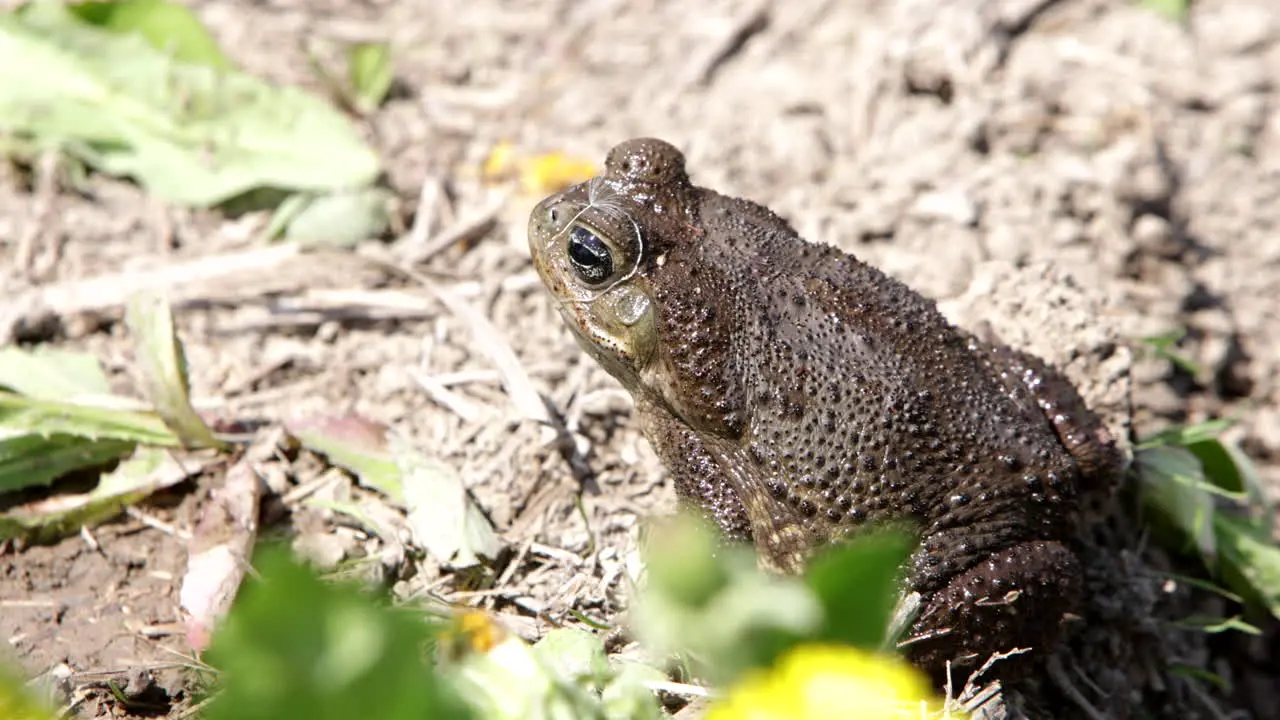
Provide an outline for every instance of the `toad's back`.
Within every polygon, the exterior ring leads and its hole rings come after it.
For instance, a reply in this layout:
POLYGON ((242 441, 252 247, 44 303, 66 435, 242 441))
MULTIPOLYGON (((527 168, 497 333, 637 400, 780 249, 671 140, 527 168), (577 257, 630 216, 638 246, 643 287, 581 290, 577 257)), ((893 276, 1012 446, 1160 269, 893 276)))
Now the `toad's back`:
POLYGON ((697 225, 708 230, 702 241, 670 249, 666 262, 691 270, 680 294, 657 292, 667 322, 658 322, 659 347, 668 348, 674 372, 688 379, 686 391, 723 402, 722 428, 733 428, 768 489, 770 524, 805 525, 812 542, 839 536, 867 520, 911 515, 919 519, 936 561, 921 568, 925 588, 1007 545, 1031 538, 1058 539, 1065 531, 1078 468, 1036 403, 1016 378, 1001 380, 982 348, 947 323, 932 303, 877 270, 837 250, 803 242, 785 222, 758 206, 710 192, 698 196, 697 225), (706 314, 708 296, 731 299, 732 330, 724 337, 716 313, 706 314), (701 338, 726 338, 717 364, 701 338))

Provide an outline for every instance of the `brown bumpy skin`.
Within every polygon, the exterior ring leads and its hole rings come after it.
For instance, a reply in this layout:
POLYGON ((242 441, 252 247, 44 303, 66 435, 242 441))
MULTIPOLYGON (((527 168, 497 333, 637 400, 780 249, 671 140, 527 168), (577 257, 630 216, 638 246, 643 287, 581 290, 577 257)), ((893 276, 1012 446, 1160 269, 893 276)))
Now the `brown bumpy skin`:
POLYGON ((920 530, 920 547, 908 569, 907 587, 922 594, 921 611, 905 649, 913 661, 936 673, 950 660, 960 666, 980 664, 992 653, 1020 647, 1043 651, 1057 640, 1062 619, 1080 596, 1080 566, 1069 545, 1083 473, 1108 473, 1118 455, 1071 387, 1033 358, 976 342, 947 323, 930 300, 837 249, 806 242, 783 220, 764 207, 690 184, 680 151, 657 139, 625 141, 610 152, 603 177, 543 200, 530 216, 530 245, 536 267, 582 346, 632 392, 645 433, 674 477, 679 495, 719 524, 728 538, 754 542, 766 566, 797 572, 814 550, 869 522, 910 518, 920 530))

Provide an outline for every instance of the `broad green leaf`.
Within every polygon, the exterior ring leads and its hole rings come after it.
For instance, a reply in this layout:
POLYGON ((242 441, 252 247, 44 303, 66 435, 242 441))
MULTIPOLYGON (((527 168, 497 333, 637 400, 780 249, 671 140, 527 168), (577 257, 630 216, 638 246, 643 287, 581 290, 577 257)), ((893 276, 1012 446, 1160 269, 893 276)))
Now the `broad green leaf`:
POLYGON ((461 480, 453 470, 406 445, 389 443, 385 426, 355 415, 341 415, 297 419, 286 422, 286 429, 307 448, 327 456, 330 461, 353 472, 362 484, 385 493, 394 503, 405 506, 415 541, 438 560, 456 567, 467 567, 480 564, 482 558, 495 558, 503 546, 492 525, 467 494, 461 480))
POLYGON ((453 469, 408 448, 403 448, 396 451, 398 466, 401 472, 409 523, 416 542, 441 562, 456 567, 467 567, 481 564, 484 559, 495 560, 504 545, 492 525, 468 495, 461 479, 453 469))
POLYGON ((108 2, 87 2, 70 5, 70 9, 75 15, 89 24, 119 33, 137 33, 155 47, 184 62, 226 70, 232 68, 232 63, 221 51, 215 39, 187 7, 165 0, 117 0, 108 2))
POLYGON ((534 648, 515 636, 508 636, 487 652, 472 652, 465 656, 451 671, 455 684, 479 717, 495 720, 523 720, 527 718, 544 718, 550 720, 604 720, 604 715, 595 695, 572 677, 563 676, 534 648))
POLYGON ((377 188, 341 192, 308 198, 299 208, 290 207, 292 214, 284 228, 284 238, 310 246, 349 248, 385 233, 390 223, 389 204, 392 198, 387 191, 377 188))
POLYGON ((335 415, 293 419, 285 422, 285 429, 306 448, 327 457, 329 461, 348 470, 355 475, 362 485, 380 491, 397 504, 404 503, 404 489, 400 469, 395 457, 388 448, 385 426, 356 415, 335 415))
MULTIPOLYGON (((1217 419, 1186 427, 1174 427, 1156 434, 1139 444, 1139 451, 1169 446, 1183 446, 1201 461, 1204 478, 1210 491, 1234 500, 1247 500, 1250 506, 1264 509, 1272 507, 1261 479, 1251 460, 1237 446, 1221 439, 1221 433, 1236 422, 1231 419, 1217 419)), ((1268 530, 1272 525, 1272 515, 1264 511, 1261 515, 1268 530)))
POLYGON ((1198 457, 1185 447, 1174 445, 1152 447, 1138 451, 1135 460, 1144 505, 1177 536, 1174 541, 1185 547, 1193 547, 1212 568, 1217 554, 1213 524, 1215 513, 1214 495, 1204 477, 1203 467, 1198 457))
POLYGON ((65 400, 80 396, 103 396, 111 394, 111 387, 99 361, 93 355, 42 346, 30 350, 12 346, 0 349, 0 388, 6 388, 16 393, 46 400, 65 400))
MULTIPOLYGON (((629 617, 633 631, 646 647, 659 654, 682 653, 698 663, 697 674, 719 683, 730 682, 750 669, 768 667, 776 657, 798 641, 813 636, 822 626, 822 607, 800 578, 768 575, 759 569, 753 552, 748 547, 717 546, 705 524, 685 515, 657 526, 645 551, 648 583, 634 599, 629 617)), ((846 611, 857 612, 861 609, 850 606, 846 611)))
POLYGON ((363 114, 371 113, 380 106, 390 89, 394 78, 391 54, 389 45, 385 43, 358 43, 350 47, 347 54, 348 72, 348 81, 356 109, 363 114))
POLYGON ((1201 464, 1206 481, 1234 496, 1244 497, 1248 490, 1244 478, 1233 457, 1219 438, 1203 440, 1183 446, 1198 458, 1201 464))
POLYGON ((220 671, 221 687, 201 716, 207 720, 350 720, 354 718, 377 718, 381 720, 465 720, 475 716, 426 659, 422 650, 431 637, 430 629, 420 616, 390 607, 352 583, 321 581, 313 572, 291 560, 284 548, 272 548, 258 554, 255 564, 260 576, 243 587, 223 626, 216 632, 206 658, 220 671))
POLYGON ((75 470, 102 466, 128 454, 135 446, 133 442, 111 439, 94 440, 76 436, 59 434, 49 435, 22 434, 0 438, 0 494, 34 486, 45 485, 75 470))
POLYGON ((64 149, 103 172, 134 178, 154 193, 173 202, 208 207, 256 188, 276 188, 320 193, 364 186, 376 179, 379 159, 347 119, 323 100, 297 88, 272 86, 244 73, 177 61, 136 35, 123 35, 87 25, 56 2, 37 2, 20 14, 0 15, 0 131, 30 136, 39 147, 64 149))
POLYGON ((469 654, 454 671, 477 713, 486 718, 518 720, 531 717, 571 720, 658 720, 662 715, 653 692, 644 686, 645 682, 666 681, 666 676, 654 668, 631 662, 612 664, 607 659, 601 637, 576 628, 563 628, 552 631, 531 647, 515 637, 509 637, 487 652, 469 654))
POLYGON ((735 575, 752 571, 756 563, 736 548, 729 548, 723 553, 713 528, 690 516, 684 515, 672 520, 657 522, 645 536, 646 569, 651 587, 669 597, 671 601, 695 610, 703 609, 732 582, 735 575))
POLYGON ((181 462, 168 452, 157 448, 139 448, 133 457, 123 462, 112 472, 104 475, 94 489, 86 493, 54 496, 10 509, 0 516, 0 538, 15 534, 32 535, 40 541, 47 541, 73 533, 80 527, 104 521, 118 515, 125 507, 141 501, 158 491, 176 484, 201 469, 208 462, 195 458, 186 458, 181 462))
POLYGON ((836 547, 815 559, 805 577, 824 610, 823 628, 817 639, 853 645, 869 650, 879 649, 885 642, 893 613, 901 592, 902 567, 917 544, 910 534, 900 531, 877 530, 865 532, 847 543, 836 547))
POLYGON ((128 442, 172 447, 180 445, 179 439, 156 414, 37 399, 0 391, 0 432, 11 434, 48 435, 73 435, 93 440, 104 439, 122 440, 128 442))
POLYGON ((1215 514, 1214 524, 1223 576, 1241 594, 1254 599, 1264 607, 1275 617, 1280 619, 1280 548, 1269 535, 1255 523, 1227 512, 1215 514))
POLYGON ((534 653, 555 672, 558 677, 570 680, 577 680, 587 687, 603 682, 609 672, 609 666, 601 638, 587 631, 575 628, 558 628, 550 632, 533 646, 534 653))
POLYGON ((195 411, 189 399, 189 383, 185 350, 176 335, 170 306, 163 298, 147 295, 134 295, 128 300, 125 317, 126 323, 134 340, 136 358, 149 398, 166 424, 181 440, 186 447, 220 447, 222 444, 195 411))
POLYGON ((601 699, 605 716, 610 720, 660 720, 665 717, 656 701, 654 692, 651 688, 654 684, 669 681, 665 673, 652 666, 639 662, 625 660, 613 663, 613 676, 606 685, 601 695, 601 699))

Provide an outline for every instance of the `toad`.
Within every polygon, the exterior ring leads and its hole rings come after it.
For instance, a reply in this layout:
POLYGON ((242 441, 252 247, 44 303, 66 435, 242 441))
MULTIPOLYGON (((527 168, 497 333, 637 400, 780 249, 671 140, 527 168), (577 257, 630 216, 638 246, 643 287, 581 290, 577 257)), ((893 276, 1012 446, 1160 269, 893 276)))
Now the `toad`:
POLYGON ((1116 445, 1063 376, 1036 358, 949 325, 930 300, 847 253, 802 239, 787 221, 760 205, 691 184, 681 152, 659 139, 633 139, 610 150, 603 175, 542 200, 531 213, 529 239, 534 265, 582 347, 629 390, 646 436, 673 478, 678 495, 715 523, 729 541, 753 542, 765 567, 798 572, 814 552, 871 523, 909 519, 920 537, 905 573, 906 589, 919 593, 919 611, 902 646, 912 661, 936 674, 947 665, 973 668, 995 653, 1022 647, 1040 653, 1054 646, 1082 591, 1081 566, 1070 546, 1081 491, 1110 482, 1122 464, 1116 445))

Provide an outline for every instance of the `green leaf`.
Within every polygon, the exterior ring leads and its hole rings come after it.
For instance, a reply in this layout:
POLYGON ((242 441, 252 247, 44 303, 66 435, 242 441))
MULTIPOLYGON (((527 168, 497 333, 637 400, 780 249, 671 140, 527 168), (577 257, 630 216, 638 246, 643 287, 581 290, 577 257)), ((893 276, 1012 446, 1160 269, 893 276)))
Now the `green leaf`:
POLYGON ((12 435, 73 435, 93 440, 112 439, 134 443, 164 446, 178 446, 181 442, 156 414, 37 399, 0 392, 0 431, 7 431, 12 435))
POLYGON ((408 519, 415 541, 441 562, 454 567, 468 567, 481 564, 483 559, 495 560, 504 546, 489 521, 468 495, 461 479, 453 469, 408 448, 400 448, 396 453, 404 490, 404 502, 408 510, 408 519))
POLYGON ((456 686, 467 699, 477 716, 490 720, 522 720, 526 718, 540 718, 574 720, 602 720, 602 711, 592 694, 571 679, 558 675, 536 650, 516 637, 509 637, 490 650, 468 654, 453 672, 456 686))
MULTIPOLYGON (((1259 528, 1265 533, 1269 535, 1273 532, 1275 516, 1275 502, 1271 500, 1261 477, 1251 459, 1235 444, 1223 442, 1221 446, 1228 458, 1240 486, 1248 499, 1247 505, 1257 510, 1256 516, 1259 528)), ((1222 485, 1213 474, 1219 472, 1216 465, 1211 466, 1207 465, 1206 472, 1216 484, 1222 485)))
MULTIPOLYGON (((666 675, 655 668, 633 662, 610 663, 606 654, 602 637, 577 628, 560 628, 550 632, 532 647, 532 653, 547 674, 559 682, 542 685, 543 692, 557 693, 559 683, 573 684, 579 710, 573 717, 597 717, 610 720, 657 720, 662 717, 654 692, 645 687, 645 683, 667 681, 666 675)), ((554 696, 542 699, 544 707, 551 706, 554 696)), ((516 712, 512 719, 528 716, 516 712)))
POLYGON ((385 426, 356 415, 337 415, 293 419, 285 422, 286 430, 306 448, 326 456, 331 462, 352 472, 362 484, 385 494, 394 502, 400 504, 404 503, 404 490, 400 468, 395 457, 388 448, 385 426))
POLYGON ((1174 346, 1185 337, 1188 332, 1184 329, 1177 329, 1158 335, 1141 338, 1140 341, 1149 346, 1155 355, 1165 359, 1193 377, 1200 375, 1202 369, 1194 362, 1173 350, 1174 346))
POLYGON ((665 595, 673 602, 693 610, 704 610, 710 602, 727 588, 736 575, 751 571, 754 561, 736 547, 722 549, 713 529, 692 516, 684 515, 675 520, 655 523, 653 532, 646 534, 646 569, 652 589, 665 595))
POLYGON ((1231 631, 1236 631, 1251 635, 1262 635, 1262 630, 1238 617, 1224 618, 1201 616, 1190 616, 1174 623, 1178 627, 1214 634, 1231 631))
POLYGON ((423 650, 431 635, 424 619, 386 606, 353 584, 321 582, 311 571, 293 562, 284 549, 274 548, 259 554, 256 564, 261 577, 243 587, 224 625, 216 632, 206 658, 221 672, 222 686, 202 716, 207 720, 350 720, 354 718, 378 718, 382 720, 416 720, 429 717, 444 720, 462 720, 473 717, 456 693, 424 659, 423 650))
POLYGON ((358 43, 349 47, 347 54, 348 80, 356 109, 363 114, 371 113, 379 107, 388 94, 394 78, 391 54, 389 45, 385 43, 358 43))
POLYGON ((1280 619, 1280 548, 1257 523, 1222 511, 1214 516, 1214 525, 1223 577, 1236 591, 1260 604, 1275 617, 1280 619))
POLYGON ((684 514, 671 521, 662 523, 645 552, 649 582, 633 601, 629 618, 634 631, 643 644, 658 654, 685 653, 698 664, 698 674, 719 683, 731 682, 749 669, 769 667, 775 658, 798 641, 815 636, 822 623, 821 606, 800 578, 769 576, 758 569, 753 550, 737 546, 718 546, 706 525, 684 514))
POLYGON ((1217 440, 1223 431, 1235 424, 1235 419, 1215 419, 1193 425, 1168 428, 1141 441, 1138 446, 1138 450, 1171 445, 1180 446, 1186 446, 1205 441, 1217 440))
POLYGON ((494 559, 504 546, 488 520, 467 494, 461 479, 453 469, 430 458, 404 443, 391 448, 385 426, 356 415, 340 415, 297 419, 286 422, 286 429, 307 448, 327 456, 331 461, 353 472, 362 484, 385 493, 394 503, 405 506, 415 541, 438 560, 454 567, 468 567, 480 564, 482 558, 494 559))
POLYGON ((1182 22, 1186 17, 1189 11, 1190 0, 1139 0, 1139 5, 1144 8, 1162 15, 1171 20, 1177 22, 1182 22))
POLYGON ((1174 445, 1152 447, 1137 451, 1135 461, 1143 503, 1165 527, 1166 532, 1175 536, 1170 540, 1181 550, 1189 546, 1194 548, 1210 567, 1214 566, 1217 550, 1213 523, 1215 504, 1211 486, 1205 480, 1202 465, 1198 457, 1185 447, 1174 445))
POLYGON ((1202 440, 1183 446, 1198 458, 1201 464, 1206 481, 1234 496, 1243 497, 1249 489, 1246 485, 1242 474, 1233 457, 1220 439, 1202 440))
POLYGON ((58 478, 77 470, 102 466, 128 454, 135 446, 133 442, 111 439, 93 440, 75 436, 58 434, 51 435, 21 434, 0 438, 0 494, 36 486, 47 485, 58 478))
POLYGON ((32 350, 16 347, 0 348, 0 388, 6 388, 16 393, 46 400, 63 400, 81 396, 105 396, 111 393, 109 381, 98 360, 86 353, 40 346, 32 350))
POLYGON ((10 665, 6 662, 0 662, 0 717, 12 720, 54 720, 59 716, 35 695, 23 681, 22 674, 18 668, 10 665))
POLYGON ((1177 664, 1176 663, 1169 666, 1169 670, 1170 674, 1197 680, 1203 681, 1223 691, 1230 691, 1232 684, 1219 675, 1205 669, 1189 665, 1177 664))
POLYGON ((170 201, 199 206, 210 206, 257 188, 274 188, 322 193, 368 185, 379 174, 379 159, 346 118, 321 99, 294 87, 274 87, 244 73, 177 61, 136 35, 110 32, 84 23, 56 2, 37 2, 19 14, 0 15, 0 131, 32 137, 38 147, 64 149, 102 172, 134 178, 150 191, 170 201))
POLYGON ((670 681, 667 675, 656 668, 640 662, 622 660, 614 663, 613 667, 614 675, 606 685, 601 695, 601 699, 605 716, 610 720, 659 720, 665 717, 656 701, 654 692, 651 688, 653 684, 670 681))
POLYGON ((68 7, 77 17, 91 25, 122 34, 136 33, 144 38, 154 47, 184 62, 226 70, 232 68, 232 63, 221 51, 215 39, 189 9, 184 6, 164 0, 119 0, 108 2, 89 2, 73 4, 68 7))
POLYGON ((38 541, 47 541, 73 533, 80 527, 101 522, 116 516, 127 506, 140 502, 158 491, 176 484, 202 469, 206 463, 194 458, 187 458, 180 462, 168 452, 153 448, 139 448, 133 457, 123 462, 113 471, 103 476, 96 487, 87 493, 54 496, 10 509, 0 516, 0 537, 22 534, 35 536, 38 541))
POLYGON ((375 238, 385 233, 390 223, 389 205, 392 199, 391 194, 381 188, 369 188, 306 198, 298 208, 295 201, 289 205, 290 216, 284 224, 284 238, 308 246, 350 248, 363 241, 375 238))
POLYGON ((130 297, 126 308, 125 321, 135 341, 135 352, 149 397, 166 424, 181 440, 185 447, 219 447, 223 445, 199 416, 191 404, 189 396, 189 383, 184 349, 176 335, 170 306, 163 298, 147 295, 135 295, 130 297))
POLYGON ((1172 572, 1165 572, 1159 574, 1175 581, 1219 596, 1234 603, 1244 603, 1244 598, 1220 586, 1209 580, 1172 572))
POLYGON ((918 543, 908 532, 881 529, 866 532, 814 560, 806 577, 824 611, 823 628, 817 639, 848 644, 871 650, 879 649, 885 642, 891 619, 900 595, 902 567, 918 543))
POLYGON ((275 240, 281 238, 294 219, 305 211, 315 197, 308 193, 295 193, 289 195, 278 202, 267 225, 262 234, 267 240, 275 240))
POLYGON ((581 683, 583 687, 594 688, 607 678, 610 670, 601 638, 589 632, 574 628, 560 628, 551 631, 533 646, 534 654, 551 669, 557 677, 581 683))

